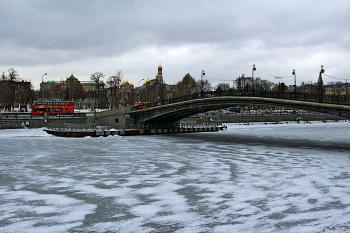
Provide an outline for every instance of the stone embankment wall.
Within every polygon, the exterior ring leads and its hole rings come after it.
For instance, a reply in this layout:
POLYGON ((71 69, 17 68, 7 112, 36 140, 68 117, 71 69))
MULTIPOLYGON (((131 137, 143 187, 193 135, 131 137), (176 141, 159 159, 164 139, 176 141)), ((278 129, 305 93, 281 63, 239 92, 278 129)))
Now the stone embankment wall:
POLYGON ((59 118, 61 119, 55 118, 57 119, 46 119, 12 119, 0 120, 0 129, 7 129, 26 128, 24 127, 31 128, 38 128, 45 127, 48 125, 56 125, 71 124, 76 125, 85 124, 89 122, 88 118, 59 118))
MULTIPOLYGON (((184 119, 183 122, 195 123, 200 124, 213 122, 226 123, 236 123, 259 122, 270 122, 293 121, 297 121, 298 116, 303 121, 315 121, 338 120, 342 120, 344 119, 335 116, 323 114, 304 114, 274 115, 266 115, 236 116, 232 115, 228 116, 223 114, 222 116, 215 115, 215 116, 210 115, 198 117, 192 117, 184 119)), ((79 129, 85 129, 92 128, 97 125, 104 125, 104 124, 94 119, 93 115, 82 118, 55 118, 41 119, 0 119, 0 129, 7 129, 22 128, 26 127, 31 128, 39 128, 48 126, 53 127, 61 127, 79 129)))
POLYGON ((316 121, 337 120, 341 120, 343 119, 335 116, 328 115, 322 114, 303 115, 291 114, 289 115, 275 115, 253 116, 210 116, 196 117, 186 118, 186 120, 196 121, 196 123, 206 123, 212 121, 216 122, 229 123, 236 123, 257 122, 270 122, 293 121, 297 121, 298 117, 303 121, 316 121))

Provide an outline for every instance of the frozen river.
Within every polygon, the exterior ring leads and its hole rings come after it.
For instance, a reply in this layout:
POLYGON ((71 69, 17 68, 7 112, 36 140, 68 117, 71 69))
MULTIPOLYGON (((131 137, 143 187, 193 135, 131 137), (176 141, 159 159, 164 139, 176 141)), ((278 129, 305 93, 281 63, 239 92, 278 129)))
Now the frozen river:
POLYGON ((350 232, 350 122, 327 123, 315 122, 311 124, 286 123, 277 125, 271 124, 230 125, 226 131, 220 132, 126 137, 74 138, 62 138, 48 135, 40 129, 0 131, 0 232, 172 232, 350 232))

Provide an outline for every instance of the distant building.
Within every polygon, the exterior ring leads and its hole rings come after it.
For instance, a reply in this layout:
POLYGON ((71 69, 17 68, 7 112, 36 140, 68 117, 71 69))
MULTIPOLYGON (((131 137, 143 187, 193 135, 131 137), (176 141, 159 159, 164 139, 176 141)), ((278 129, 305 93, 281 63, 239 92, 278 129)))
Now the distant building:
POLYGON ((35 95, 31 88, 31 82, 23 81, 25 80, 19 81, 1 80, 0 83, 0 109, 4 109, 10 111, 14 107, 20 107, 20 110, 25 109, 26 112, 27 110, 27 104, 28 104, 32 103, 35 98, 35 95))
POLYGON ((47 91, 51 90, 57 86, 61 87, 63 90, 69 84, 67 83, 77 82, 81 84, 84 90, 84 91, 88 92, 89 91, 95 91, 96 89, 96 83, 91 81, 79 81, 72 73, 70 77, 69 77, 64 81, 50 81, 44 82, 40 84, 40 90, 43 91, 47 90, 47 91))
POLYGON ((158 101, 172 98, 175 89, 175 85, 169 85, 164 82, 162 71, 162 67, 160 63, 159 65, 157 74, 154 79, 151 79, 147 78, 146 82, 140 87, 136 88, 136 90, 137 100, 143 102, 154 102, 158 101))
POLYGON ((325 90, 325 94, 345 95, 346 95, 350 94, 350 83, 346 83, 338 82, 335 83, 331 82, 324 86, 325 90))
POLYGON ((119 96, 118 100, 120 105, 126 107, 134 104, 135 100, 134 93, 134 85, 132 84, 127 81, 120 85, 119 92, 119 96))

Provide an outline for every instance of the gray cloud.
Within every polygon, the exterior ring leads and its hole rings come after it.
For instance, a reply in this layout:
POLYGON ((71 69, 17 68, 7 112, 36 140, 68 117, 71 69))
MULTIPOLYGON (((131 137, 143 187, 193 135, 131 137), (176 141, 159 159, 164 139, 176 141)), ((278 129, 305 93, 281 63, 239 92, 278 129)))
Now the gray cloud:
POLYGON ((335 72, 334 76, 348 77, 349 69, 343 60, 349 60, 350 33, 348 23, 350 19, 350 2, 345 1, 106 1, 14 1, 0 1, 0 15, 2 16, 0 44, 1 51, 0 68, 6 70, 11 67, 23 70, 26 77, 38 76, 46 69, 52 69, 52 78, 57 78, 62 75, 59 70, 66 66, 74 66, 85 71, 79 71, 86 80, 95 71, 90 69, 100 64, 100 71, 107 72, 118 69, 130 72, 130 78, 136 82, 150 73, 147 68, 132 70, 136 67, 157 66, 160 60, 166 62, 169 70, 172 70, 170 83, 178 81, 189 71, 199 73, 201 69, 210 69, 218 76, 228 79, 248 71, 253 63, 259 64, 262 78, 270 79, 287 68, 305 70, 305 80, 322 64, 327 65, 335 72))

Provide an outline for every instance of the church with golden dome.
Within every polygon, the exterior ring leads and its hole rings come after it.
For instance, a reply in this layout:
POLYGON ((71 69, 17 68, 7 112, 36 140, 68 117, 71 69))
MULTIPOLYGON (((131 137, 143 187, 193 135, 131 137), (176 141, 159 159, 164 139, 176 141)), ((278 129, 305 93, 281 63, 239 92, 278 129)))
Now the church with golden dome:
POLYGON ((122 106, 126 107, 134 104, 135 100, 134 95, 134 86, 133 84, 128 82, 129 81, 126 81, 120 85, 119 92, 119 103, 120 107, 122 106))
POLYGON ((137 97, 138 101, 147 102, 153 102, 158 101, 164 99, 168 99, 172 97, 172 90, 174 85, 169 85, 164 82, 163 75, 162 71, 163 71, 161 64, 159 62, 158 71, 154 79, 151 79, 148 77, 143 85, 137 89, 137 97))
POLYGON ((149 77, 147 79, 144 85, 152 85, 165 83, 164 82, 162 74, 162 68, 161 64, 159 64, 158 69, 157 76, 156 74, 155 78, 150 80, 149 77))

